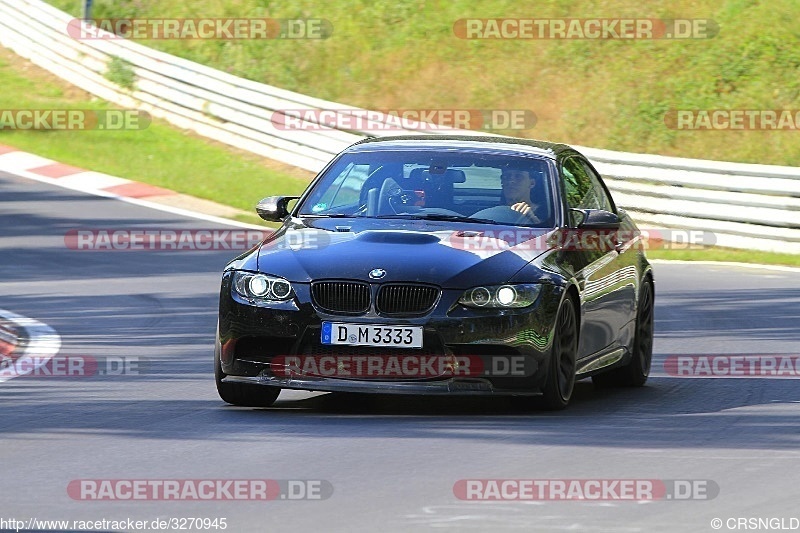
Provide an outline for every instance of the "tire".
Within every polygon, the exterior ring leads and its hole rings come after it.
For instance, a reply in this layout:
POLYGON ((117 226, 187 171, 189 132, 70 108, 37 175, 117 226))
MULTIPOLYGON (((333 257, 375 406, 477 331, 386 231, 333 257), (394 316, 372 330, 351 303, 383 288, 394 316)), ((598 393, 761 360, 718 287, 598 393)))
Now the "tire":
POLYGON ((564 298, 559 309, 556 322, 552 356, 543 390, 543 399, 544 407, 549 410, 560 410, 566 408, 572 396, 575 384, 576 366, 576 357, 578 342, 578 334, 575 307, 572 297, 568 295, 564 298))
POLYGON ((214 361, 215 379, 217 391, 221 399, 227 403, 238 406, 247 407, 268 407, 272 405, 280 394, 280 388, 242 383, 226 383, 222 381, 225 376, 221 367, 219 343, 215 348, 214 361))
POLYGON ((642 387, 648 379, 652 362, 653 332, 654 292, 652 282, 648 279, 643 282, 637 307, 637 313, 631 361, 626 365, 601 374, 595 375, 592 379, 594 384, 599 387, 619 386, 626 387, 642 387))

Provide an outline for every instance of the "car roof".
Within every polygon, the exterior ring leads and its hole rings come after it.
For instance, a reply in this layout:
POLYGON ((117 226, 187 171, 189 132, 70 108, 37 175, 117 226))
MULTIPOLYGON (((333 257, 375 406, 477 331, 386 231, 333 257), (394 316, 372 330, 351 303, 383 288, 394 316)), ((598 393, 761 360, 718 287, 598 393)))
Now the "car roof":
POLYGON ((495 136, 449 135, 409 135, 407 136, 395 136, 363 139, 348 147, 347 152, 417 148, 451 148, 473 150, 481 150, 535 155, 555 159, 562 153, 568 151, 574 154, 575 150, 568 145, 538 140, 495 136))

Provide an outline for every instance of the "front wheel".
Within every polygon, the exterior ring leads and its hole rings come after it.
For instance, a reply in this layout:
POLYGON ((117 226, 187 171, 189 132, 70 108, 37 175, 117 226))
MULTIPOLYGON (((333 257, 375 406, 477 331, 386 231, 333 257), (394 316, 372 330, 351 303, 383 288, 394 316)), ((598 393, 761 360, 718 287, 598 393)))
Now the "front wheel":
POLYGON ((244 383, 227 383, 222 381, 225 376, 221 367, 219 342, 216 344, 214 357, 215 369, 215 378, 217 391, 221 399, 227 403, 238 406, 249 407, 268 407, 272 405, 280 394, 280 388, 255 385, 244 383))
POLYGON ((571 398, 575 383, 576 371, 576 355, 578 342, 577 323, 574 303, 571 296, 566 296, 562 302, 558 312, 553 343, 553 351, 543 392, 543 398, 545 407, 550 410, 558 410, 566 408, 571 398))

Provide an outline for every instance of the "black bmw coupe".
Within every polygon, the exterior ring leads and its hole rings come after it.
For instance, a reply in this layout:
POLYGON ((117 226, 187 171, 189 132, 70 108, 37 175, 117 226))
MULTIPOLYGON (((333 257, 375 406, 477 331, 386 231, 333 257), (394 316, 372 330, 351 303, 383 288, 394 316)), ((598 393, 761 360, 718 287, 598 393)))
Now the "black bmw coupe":
POLYGON ((445 136, 371 138, 348 147, 324 168, 300 197, 267 197, 256 206, 260 217, 282 225, 259 245, 230 262, 222 274, 214 376, 222 400, 240 406, 271 406, 282 389, 403 394, 538 395, 548 409, 566 408, 577 380, 590 377, 599 385, 641 386, 647 381, 652 357, 654 282, 639 231, 628 215, 617 207, 597 171, 579 152, 563 144, 497 137, 445 136))

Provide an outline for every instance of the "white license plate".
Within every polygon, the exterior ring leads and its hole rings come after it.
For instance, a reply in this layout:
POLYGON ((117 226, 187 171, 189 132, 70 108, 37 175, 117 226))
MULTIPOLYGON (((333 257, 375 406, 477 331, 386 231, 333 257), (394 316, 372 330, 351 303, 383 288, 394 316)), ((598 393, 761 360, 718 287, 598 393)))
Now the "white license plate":
POLYGON ((419 326, 372 325, 334 322, 322 322, 321 344, 325 345, 339 345, 408 348, 422 348, 423 328, 419 326))

